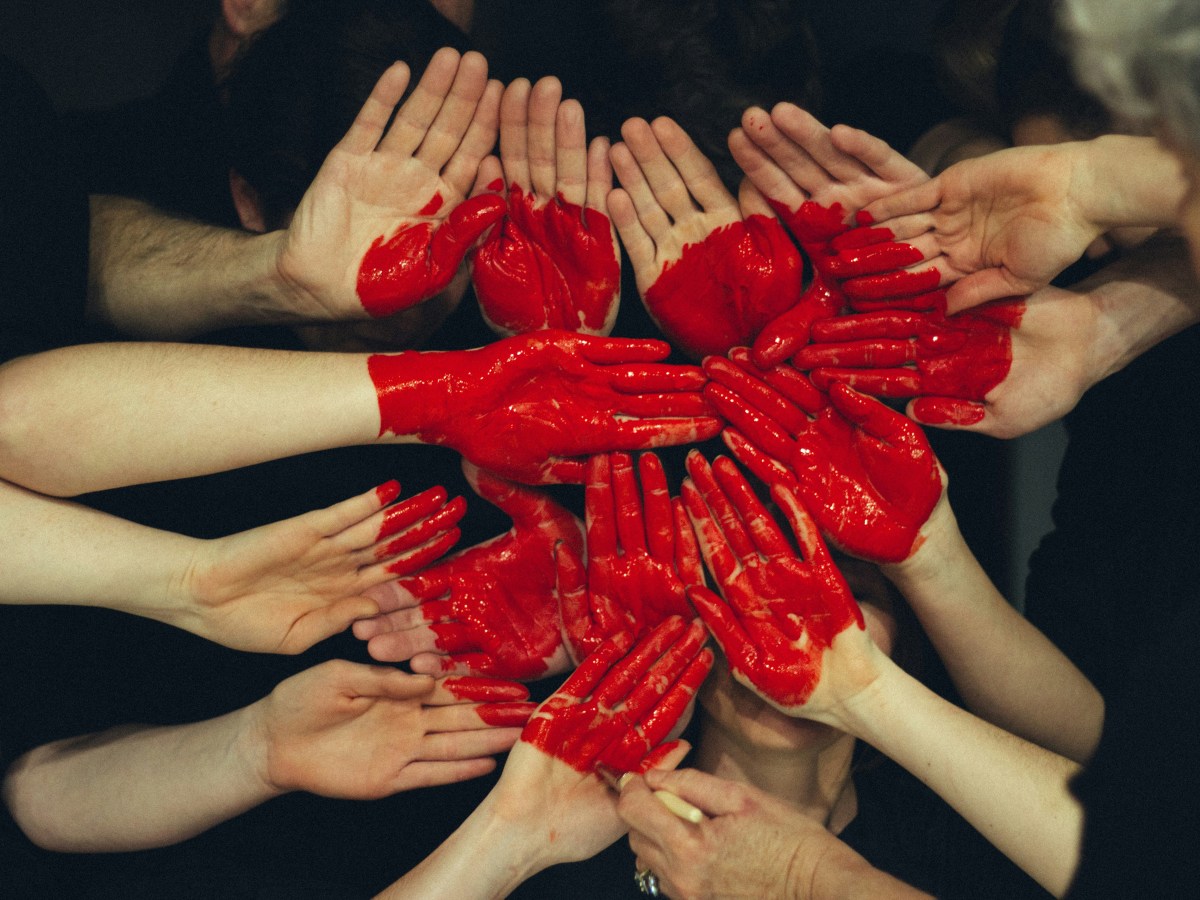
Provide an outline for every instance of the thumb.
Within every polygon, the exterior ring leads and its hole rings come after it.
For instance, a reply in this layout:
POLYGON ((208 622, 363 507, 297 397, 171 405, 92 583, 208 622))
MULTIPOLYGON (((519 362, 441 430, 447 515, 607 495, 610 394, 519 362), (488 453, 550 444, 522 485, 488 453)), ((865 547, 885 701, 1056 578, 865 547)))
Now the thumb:
POLYGON ((457 269, 466 253, 484 233, 504 216, 507 204, 499 195, 489 193, 470 198, 457 205, 450 213, 444 223, 436 229, 432 237, 431 256, 435 269, 443 271, 457 269))

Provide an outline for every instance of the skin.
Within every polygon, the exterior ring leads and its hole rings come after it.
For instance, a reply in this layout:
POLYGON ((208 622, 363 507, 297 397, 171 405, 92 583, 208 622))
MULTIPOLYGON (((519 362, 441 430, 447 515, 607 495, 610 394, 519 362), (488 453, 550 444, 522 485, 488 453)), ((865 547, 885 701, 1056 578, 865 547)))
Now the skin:
POLYGON ((382 615, 354 623, 354 635, 368 641, 368 650, 374 659, 392 662, 412 660, 414 671, 433 673, 453 672, 531 679, 565 672, 571 664, 560 630, 556 581, 555 552, 566 548, 575 555, 583 552, 583 529, 576 517, 544 494, 507 481, 468 465, 466 475, 478 494, 509 515, 514 523, 510 531, 461 552, 413 576, 381 585, 372 592, 382 615))
POLYGON ((638 460, 642 488, 635 479, 633 460, 627 453, 596 454, 589 462, 586 489, 587 562, 565 542, 556 548, 560 610, 568 651, 575 662, 583 660, 606 638, 624 631, 636 637, 671 615, 691 615, 684 586, 704 582, 695 538, 678 502, 671 499, 662 467, 655 454, 642 454, 638 460))
POLYGON ((731 424, 722 434, 734 455, 766 483, 795 490, 802 496, 824 533, 840 548, 857 557, 876 562, 895 562, 910 556, 918 546, 919 530, 944 490, 940 467, 919 427, 900 414, 842 384, 833 385, 828 396, 820 392, 799 371, 783 365, 765 374, 756 369, 745 354, 733 354, 730 360, 708 359, 705 368, 713 380, 706 390, 731 424))
POLYGON ((768 209, 746 217, 720 180, 714 167, 673 120, 662 116, 651 123, 633 118, 622 125, 623 142, 614 145, 609 155, 620 186, 609 195, 609 208, 631 263, 646 309, 672 342, 696 359, 750 342, 771 319, 795 305, 799 296, 801 269, 800 256, 768 209))
POLYGON ((214 720, 169 727, 129 726, 40 746, 14 763, 4 780, 4 798, 20 827, 39 846, 65 852, 117 852, 158 847, 181 841, 282 794, 298 790, 347 799, 372 799, 415 788, 456 782, 488 773, 496 765, 491 756, 509 748, 520 734, 516 727, 489 727, 484 720, 495 707, 507 707, 509 725, 532 712, 533 705, 511 699, 522 695, 520 686, 484 686, 474 694, 480 702, 463 702, 428 677, 334 659, 284 680, 263 700, 214 720))
POLYGON ((547 76, 531 87, 526 79, 518 79, 507 86, 500 105, 500 160, 489 156, 480 166, 476 189, 492 190, 507 184, 507 215, 471 256, 473 280, 483 316, 501 336, 548 327, 604 336, 613 329, 619 304, 620 268, 616 235, 607 215, 606 197, 612 181, 607 139, 599 138, 587 145, 583 109, 576 100, 563 100, 559 79, 547 76))
POLYGON ((508 895, 516 886, 549 865, 588 858, 619 838, 625 829, 616 812, 617 796, 591 769, 603 758, 641 771, 677 765, 687 747, 671 742, 645 754, 647 735, 665 734, 677 726, 688 707, 686 699, 711 664, 711 651, 701 649, 703 630, 672 618, 650 633, 631 651, 629 638, 618 636, 603 644, 540 708, 513 749, 495 788, 471 815, 433 854, 378 896, 382 898, 490 898, 508 895), (668 670, 680 679, 669 690, 662 676, 668 670), (611 724, 595 731, 590 725, 598 714, 611 724), (556 738, 551 750, 538 746, 548 734, 556 738), (677 639, 663 643, 668 633, 677 639))
POLYGON ((466 509, 460 498, 448 503, 444 490, 436 489, 396 504, 400 486, 394 481, 325 509, 215 540, 201 540, 147 528, 70 502, 49 498, 0 481, 0 516, 7 524, 0 602, 100 605, 162 621, 230 647, 255 652, 298 653, 379 609, 366 593, 400 574, 418 569, 445 552, 459 538, 456 524, 466 509), (73 547, 66 557, 61 553, 64 539, 73 547))

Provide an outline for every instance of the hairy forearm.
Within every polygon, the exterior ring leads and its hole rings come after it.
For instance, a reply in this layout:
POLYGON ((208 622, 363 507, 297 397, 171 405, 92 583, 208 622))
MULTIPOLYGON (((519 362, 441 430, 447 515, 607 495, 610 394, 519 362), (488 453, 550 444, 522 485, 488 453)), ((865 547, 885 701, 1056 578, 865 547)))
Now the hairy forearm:
POLYGON ((61 604, 103 606, 168 622, 178 618, 184 576, 199 540, 146 527, 71 502, 43 496, 0 480, 0 532, 6 536, 0 551, 0 604, 61 604))
POLYGON ((927 538, 912 559, 882 569, 910 603, 967 707, 982 719, 1077 762, 1087 761, 1098 743, 1104 716, 1104 698, 1068 658, 999 594, 963 539, 948 503, 938 507, 927 526, 927 538))
POLYGON ((0 367, 0 477, 44 494, 70 495, 132 484, 199 475, 307 452, 374 441, 380 436, 379 403, 363 355, 324 354, 173 344, 88 344, 20 358, 0 367))
POLYGON ((245 709, 222 717, 188 725, 165 727, 127 726, 38 747, 15 762, 4 780, 4 797, 16 822, 33 842, 46 849, 64 852, 118 852, 159 847, 182 841, 250 809, 275 795, 259 777, 251 741, 244 728, 245 709))
POLYGON ((1026 741, 976 717, 941 698, 885 658, 878 679, 839 708, 835 724, 876 747, 930 787, 1011 860, 1056 896, 1061 896, 1069 886, 1079 859, 1084 811, 1069 789, 1069 781, 1080 768, 1076 763, 1026 741))
POLYGON ((256 235, 173 217, 133 199, 99 195, 90 197, 88 316, 125 335, 149 339, 184 339, 213 330, 242 325, 279 324, 303 321, 293 295, 279 276, 276 263, 283 232, 256 235))

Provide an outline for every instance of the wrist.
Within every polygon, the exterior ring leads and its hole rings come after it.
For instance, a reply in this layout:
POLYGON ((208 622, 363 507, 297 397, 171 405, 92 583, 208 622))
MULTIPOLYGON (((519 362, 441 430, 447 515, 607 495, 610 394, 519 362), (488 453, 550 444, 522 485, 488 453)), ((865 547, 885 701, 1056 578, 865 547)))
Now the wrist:
POLYGON ((965 545, 952 508, 948 500, 947 489, 943 488, 942 493, 929 517, 921 528, 915 544, 916 548, 909 557, 896 563, 879 564, 880 571, 903 593, 908 585, 941 579, 950 569, 949 564, 965 545))
POLYGON ((468 354, 479 351, 455 351, 433 352, 406 351, 394 354, 373 354, 367 358, 368 373, 377 395, 380 417, 379 437, 439 444, 438 436, 445 433, 447 424, 455 417, 468 414, 464 404, 475 381, 462 364, 468 354))
POLYGON ((231 749, 232 763, 230 769, 247 785, 247 789, 261 802, 298 790, 298 786, 286 783, 280 779, 278 769, 273 763, 276 753, 273 743, 274 738, 268 721, 271 699, 269 695, 233 713, 237 718, 237 726, 231 749))
POLYGON ((1113 134, 1077 144, 1082 154, 1084 179, 1081 196, 1077 198, 1087 218, 1102 233, 1118 226, 1135 225, 1171 228, 1176 222, 1178 208, 1187 187, 1178 159, 1159 144, 1155 138, 1113 134))

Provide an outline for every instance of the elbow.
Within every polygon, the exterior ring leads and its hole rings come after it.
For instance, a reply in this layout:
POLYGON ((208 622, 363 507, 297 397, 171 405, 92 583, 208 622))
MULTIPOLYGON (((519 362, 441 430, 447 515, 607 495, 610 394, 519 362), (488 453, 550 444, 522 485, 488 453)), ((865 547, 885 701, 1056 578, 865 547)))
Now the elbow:
POLYGON ((62 466, 59 453, 72 443, 53 433, 52 412, 45 394, 42 362, 39 354, 15 359, 0 366, 0 479, 43 494, 66 497, 84 493, 88 488, 76 483, 76 479, 62 476, 72 468, 62 466))
POLYGON ((17 760, 5 775, 2 786, 3 801, 13 820, 28 840, 41 849, 56 852, 78 852, 81 848, 70 834, 57 827, 49 808, 52 804, 52 791, 39 788, 38 780, 39 767, 35 759, 39 751, 34 750, 17 760))

